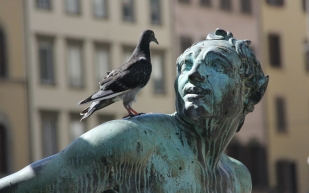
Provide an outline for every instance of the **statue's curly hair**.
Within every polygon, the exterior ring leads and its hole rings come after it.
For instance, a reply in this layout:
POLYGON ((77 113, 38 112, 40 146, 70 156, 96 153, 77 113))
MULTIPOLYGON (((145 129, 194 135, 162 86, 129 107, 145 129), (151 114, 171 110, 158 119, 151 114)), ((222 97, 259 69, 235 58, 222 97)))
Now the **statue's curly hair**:
MULTIPOLYGON (((216 29, 215 32, 208 34, 205 41, 216 40, 225 40, 229 42, 234 50, 235 50, 241 61, 241 64, 238 72, 240 76, 243 81, 243 90, 244 102, 243 117, 241 121, 237 131, 239 131, 243 124, 244 123, 245 115, 253 111, 256 104, 259 103, 263 96, 268 84, 269 77, 264 75, 260 64, 252 50, 249 46, 251 42, 250 40, 238 40, 234 38, 232 33, 221 29, 216 29)), ((189 47, 184 53, 189 51, 190 49, 189 47)), ((195 43, 193 46, 197 44, 195 43)), ((177 61, 178 64, 178 58, 177 61)))

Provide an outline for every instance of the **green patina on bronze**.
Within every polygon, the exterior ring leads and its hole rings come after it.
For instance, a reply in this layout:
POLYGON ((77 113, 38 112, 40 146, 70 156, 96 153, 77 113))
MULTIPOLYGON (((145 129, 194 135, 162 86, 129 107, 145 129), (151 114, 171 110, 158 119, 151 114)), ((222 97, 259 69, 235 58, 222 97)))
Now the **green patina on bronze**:
POLYGON ((116 120, 102 124, 81 136, 60 153, 32 164, 20 171, 4 178, 0 179, 0 192, 116 192, 173 192, 240 193, 246 193, 251 192, 251 177, 246 167, 238 161, 225 155, 224 150, 234 135, 242 127, 246 114, 253 111, 254 105, 260 101, 267 87, 268 77, 264 76, 260 65, 249 47, 249 41, 243 41, 234 39, 231 33, 218 29, 213 33, 209 34, 205 40, 195 44, 184 52, 177 60, 177 77, 175 82, 176 100, 176 113, 171 115, 157 114, 144 115, 124 120, 116 120))

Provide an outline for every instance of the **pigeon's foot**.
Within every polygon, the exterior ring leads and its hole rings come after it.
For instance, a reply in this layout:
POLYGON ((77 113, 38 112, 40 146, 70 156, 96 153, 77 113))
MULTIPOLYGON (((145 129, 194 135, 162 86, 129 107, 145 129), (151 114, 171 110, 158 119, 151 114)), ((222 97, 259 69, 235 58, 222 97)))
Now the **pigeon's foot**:
MULTIPOLYGON (((124 117, 123 118, 123 119, 130 118, 142 115, 142 114, 146 114, 144 113, 139 113, 135 114, 131 114, 130 116, 130 114, 124 117)), ((148 114, 148 113, 147 112, 147 114, 148 114)))

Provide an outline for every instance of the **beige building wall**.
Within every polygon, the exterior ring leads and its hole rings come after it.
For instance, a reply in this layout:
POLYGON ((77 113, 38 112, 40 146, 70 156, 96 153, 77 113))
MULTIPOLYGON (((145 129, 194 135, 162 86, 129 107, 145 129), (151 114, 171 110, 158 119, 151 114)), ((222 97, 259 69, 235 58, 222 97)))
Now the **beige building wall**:
MULTIPOLYGON (((81 13, 76 16, 67 14, 65 10, 65 1, 53 1, 51 10, 41 10, 37 8, 34 1, 27 1, 26 9, 27 11, 27 33, 29 53, 29 66, 31 102, 30 103, 31 119, 33 160, 37 160, 43 158, 42 149, 42 130, 40 114, 41 110, 55 110, 58 114, 58 128, 57 132, 58 142, 58 151, 60 151, 68 145, 72 140, 70 130, 70 113, 78 113, 88 106, 77 106, 77 103, 99 89, 98 82, 95 75, 96 71, 94 64, 95 42, 103 42, 109 44, 110 48, 112 68, 113 69, 123 64, 123 47, 135 47, 142 31, 146 29, 152 29, 155 33, 157 39, 160 45, 153 43, 150 45, 152 52, 158 51, 164 53, 165 94, 154 94, 153 89, 154 85, 151 79, 147 85, 137 96, 137 102, 133 104, 133 108, 140 112, 165 113, 174 113, 174 101, 173 80, 175 76, 174 63, 171 50, 171 31, 170 8, 169 1, 161 1, 162 25, 153 25, 150 23, 149 8, 150 8, 149 1, 140 0, 136 0, 134 6, 135 22, 124 22, 122 19, 121 1, 109 1, 108 3, 108 9, 109 15, 107 19, 98 19, 93 17, 92 8, 92 1, 81 1, 81 13), (39 76, 38 49, 38 36, 53 37, 55 70, 56 84, 53 86, 40 84, 39 76), (79 89, 70 87, 68 81, 67 56, 68 52, 67 45, 67 39, 79 40, 82 44, 82 54, 84 83, 84 87, 79 89)), ((88 130, 99 124, 98 115, 112 115, 116 118, 121 118, 127 114, 121 101, 95 113, 85 121, 88 130)))
POLYGON ((306 30, 305 13, 302 9, 302 1, 284 1, 283 7, 270 6, 263 1, 261 10, 262 24, 261 28, 262 32, 263 54, 263 58, 264 68, 266 72, 270 76, 270 80, 266 94, 267 112, 266 114, 267 122, 268 149, 270 184, 272 188, 283 185, 277 183, 276 168, 277 161, 282 160, 286 160, 296 164, 296 179, 298 192, 304 193, 309 191, 309 169, 307 164, 309 141, 308 139, 309 133, 308 127, 309 123, 308 100, 309 102, 309 74, 305 69, 304 42, 306 38, 306 30), (269 60, 268 33, 274 33, 279 34, 281 40, 280 43, 282 67, 276 68, 271 66, 269 60), (283 97, 285 101, 285 112, 287 126, 286 131, 279 132, 277 126, 276 105, 275 101, 276 97, 283 97))
MULTIPOLYGON (((7 173, 12 173, 19 170, 29 163, 29 136, 27 110, 27 82, 25 69, 24 57, 23 20, 23 5, 22 1, 14 0, 2 0, 0 3, 0 28, 4 34, 5 43, 7 72, 5 77, 0 77, 0 125, 4 127, 6 138, 6 161, 7 173)), ((0 173, 0 177, 6 174, 0 173)))
MULTIPOLYGON (((173 0, 176 4, 175 9, 175 41, 178 48, 174 50, 177 57, 180 53, 180 41, 181 37, 191 37, 193 42, 196 42, 206 38, 207 34, 214 31, 217 28, 219 28, 232 32, 235 38, 240 39, 248 39, 252 41, 251 46, 254 50, 259 60, 261 55, 260 55, 259 23, 259 2, 252 0, 252 14, 245 14, 240 11, 240 0, 231 0, 231 11, 222 10, 220 7, 220 1, 211 1, 211 6, 201 6, 199 0, 191 0, 190 3, 182 3, 177 0, 173 0)), ((255 108, 254 112, 247 115, 244 126, 236 136, 239 141, 245 144, 254 139, 265 145, 266 143, 263 115, 263 99, 255 108)), ((264 66, 263 62, 261 66, 264 66)))

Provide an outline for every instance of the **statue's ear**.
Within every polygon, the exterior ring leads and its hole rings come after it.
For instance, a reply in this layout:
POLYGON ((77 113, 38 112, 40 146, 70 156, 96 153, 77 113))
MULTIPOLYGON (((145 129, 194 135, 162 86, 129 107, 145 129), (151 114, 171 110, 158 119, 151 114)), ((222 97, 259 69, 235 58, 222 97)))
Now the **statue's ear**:
POLYGON ((255 104, 259 103, 263 96, 266 90, 268 84, 269 78, 269 76, 267 76, 261 80, 258 84, 255 90, 253 91, 252 92, 250 97, 249 98, 250 102, 255 105, 255 104))
POLYGON ((254 107, 257 103, 259 103, 263 96, 266 90, 268 84, 269 78, 269 76, 267 76, 261 80, 260 81, 256 87, 256 89, 251 92, 250 97, 245 100, 243 115, 244 116, 241 120, 238 126, 237 131, 238 132, 239 132, 244 123, 246 114, 253 111, 254 107))

